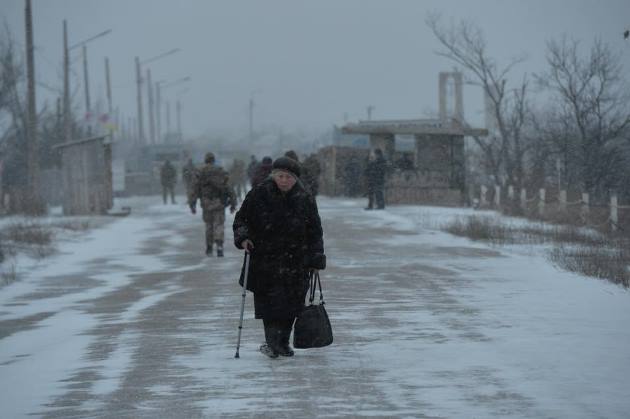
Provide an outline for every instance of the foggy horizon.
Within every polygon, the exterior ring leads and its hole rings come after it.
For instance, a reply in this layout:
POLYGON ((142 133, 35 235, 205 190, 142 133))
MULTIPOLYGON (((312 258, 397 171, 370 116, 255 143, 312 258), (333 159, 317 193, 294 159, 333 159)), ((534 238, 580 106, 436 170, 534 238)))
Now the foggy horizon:
MULTIPOLYGON (((92 105, 105 101, 104 57, 109 57, 114 108, 118 107, 123 117, 136 117, 135 56, 145 60, 175 48, 182 49, 178 53, 143 66, 143 74, 150 67, 153 81, 171 81, 190 76, 191 82, 165 89, 163 99, 170 102, 173 114, 176 100, 181 100, 184 136, 195 136, 208 132, 247 133, 249 98, 254 100, 254 123, 257 128, 273 126, 294 129, 321 131, 343 123, 345 114, 350 122, 368 118, 366 108, 373 105, 372 119, 402 119, 421 118, 437 111, 438 73, 455 68, 451 62, 434 54, 440 46, 425 22, 428 12, 439 12, 446 23, 468 19, 481 27, 488 43, 488 53, 502 66, 517 56, 524 55, 528 58, 512 72, 510 80, 517 83, 524 74, 545 71, 545 41, 566 36, 580 40, 586 51, 596 37, 622 53, 622 63, 626 68, 630 62, 630 47, 621 39, 630 11, 630 4, 624 1, 608 1, 605 8, 595 1, 572 2, 569 9, 564 2, 434 1, 343 1, 299 2, 280 0, 262 2, 192 1, 174 4, 165 0, 126 2, 122 1, 72 0, 53 2, 34 0, 33 6, 38 109, 46 103, 51 107, 62 86, 62 21, 67 18, 70 46, 109 29, 111 33, 87 44, 92 105)), ((23 52, 24 38, 24 1, 7 0, 0 7, 0 14, 23 52)), ((473 124, 483 125, 483 102, 479 87, 467 85, 464 92, 466 118, 473 124)), ((83 109, 83 78, 80 49, 71 52, 71 83, 75 107, 83 109)))

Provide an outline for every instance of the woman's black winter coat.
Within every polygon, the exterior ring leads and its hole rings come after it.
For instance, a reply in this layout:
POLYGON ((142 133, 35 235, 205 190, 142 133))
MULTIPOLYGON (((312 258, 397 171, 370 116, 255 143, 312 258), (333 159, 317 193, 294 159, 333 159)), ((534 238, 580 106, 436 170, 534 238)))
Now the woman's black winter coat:
MULTIPOLYGON (((252 240, 254 246, 251 255, 247 285, 247 290, 254 292, 255 308, 255 317, 267 319, 289 319, 298 315, 304 304, 304 300, 308 287, 308 272, 310 268, 325 269, 325 257, 323 247, 323 234, 319 215, 315 200, 303 187, 299 180, 289 192, 283 194, 278 188, 273 179, 269 178, 251 190, 247 195, 235 217, 233 225, 234 241, 237 248, 242 248, 241 243, 246 239, 252 240)), ((239 280, 243 286, 244 264, 239 280)))

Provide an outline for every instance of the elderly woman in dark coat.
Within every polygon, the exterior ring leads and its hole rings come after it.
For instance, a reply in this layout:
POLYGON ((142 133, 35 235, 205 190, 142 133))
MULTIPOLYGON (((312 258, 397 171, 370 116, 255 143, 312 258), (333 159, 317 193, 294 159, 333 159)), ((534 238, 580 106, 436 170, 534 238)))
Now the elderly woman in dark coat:
MULTIPOLYGON (((273 358, 294 355, 289 345, 289 339, 295 319, 303 307, 308 285, 308 274, 310 270, 325 268, 322 226, 315 201, 299 181, 300 169, 299 163, 287 157, 281 157, 274 161, 271 176, 248 193, 235 217, 233 226, 235 246, 251 254, 247 285, 247 289, 254 293, 255 317, 263 320, 266 344, 261 346, 260 351, 273 358)), ((240 280, 242 286, 244 271, 240 280)))

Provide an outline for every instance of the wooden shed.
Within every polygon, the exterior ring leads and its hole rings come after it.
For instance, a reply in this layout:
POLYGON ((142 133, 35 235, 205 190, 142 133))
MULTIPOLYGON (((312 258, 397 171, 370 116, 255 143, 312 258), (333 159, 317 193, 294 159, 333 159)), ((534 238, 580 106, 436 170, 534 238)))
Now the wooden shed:
POLYGON ((64 215, 105 214, 113 205, 112 170, 112 157, 111 142, 108 135, 104 135, 67 142, 53 147, 61 153, 63 194, 62 203, 64 215))

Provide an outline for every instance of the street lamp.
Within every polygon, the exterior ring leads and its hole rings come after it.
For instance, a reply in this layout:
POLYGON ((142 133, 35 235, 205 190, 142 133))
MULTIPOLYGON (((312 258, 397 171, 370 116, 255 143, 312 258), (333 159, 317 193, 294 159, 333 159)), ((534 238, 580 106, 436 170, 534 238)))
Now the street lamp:
POLYGON ((77 43, 67 49, 70 51, 79 47, 82 47, 83 66, 84 76, 85 93, 86 109, 86 115, 89 116, 91 111, 89 89, 88 67, 87 58, 87 53, 86 44, 92 41, 105 36, 113 31, 109 29, 89 38, 77 43))
POLYGON ((171 55, 180 51, 182 50, 179 48, 175 48, 173 49, 168 51, 160 54, 148 59, 141 61, 140 64, 147 64, 167 56, 171 55))
MULTIPOLYGON (((138 126, 138 139, 142 144, 144 141, 143 117, 142 96, 142 87, 141 64, 145 64, 156 61, 162 58, 181 51, 181 48, 175 48, 142 61, 141 62, 138 56, 135 57, 136 71, 137 95, 137 110, 138 114, 137 118, 138 126)), ((153 115, 153 107, 152 88, 150 78, 150 72, 148 69, 147 74, 148 81, 149 107, 150 128, 151 142, 155 142, 154 136, 153 115)))
MULTIPOLYGON (((161 89, 170 87, 178 85, 187 82, 191 80, 191 76, 187 76, 171 81, 161 80, 155 83, 156 87, 157 113, 157 132, 158 140, 161 140, 162 137, 161 132, 161 89)), ((178 127, 178 131, 181 141, 181 124, 180 117, 181 107, 178 101, 177 108, 178 127)), ((170 131, 170 104, 167 108, 167 132, 170 131)))
POLYGON ((113 30, 109 29, 107 30, 102 32, 89 38, 77 43, 72 46, 68 48, 68 50, 72 50, 89 42, 96 39, 104 36, 112 32, 112 31, 113 30))

